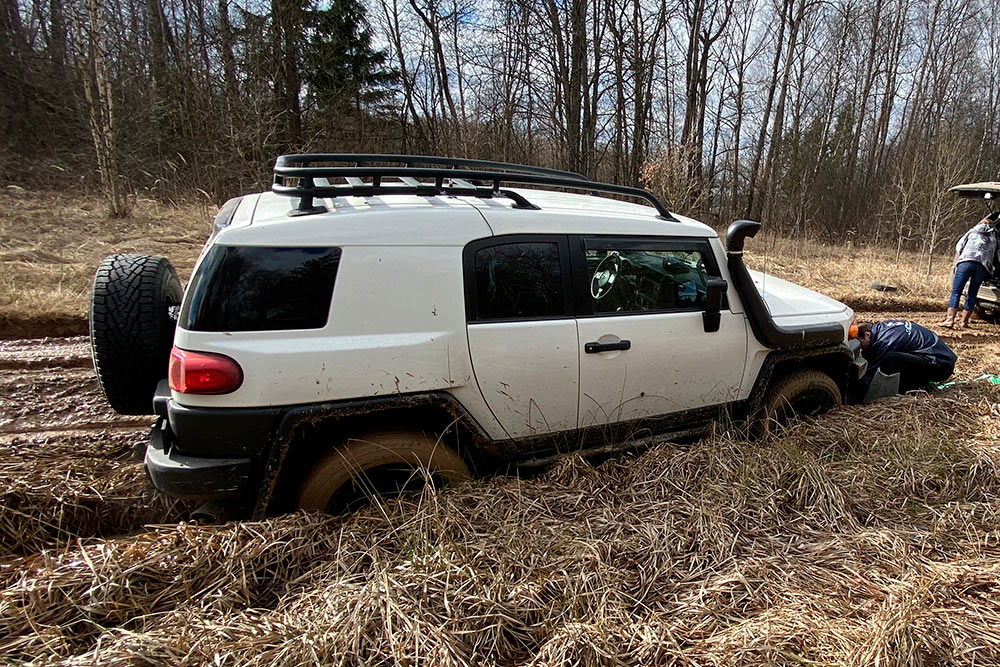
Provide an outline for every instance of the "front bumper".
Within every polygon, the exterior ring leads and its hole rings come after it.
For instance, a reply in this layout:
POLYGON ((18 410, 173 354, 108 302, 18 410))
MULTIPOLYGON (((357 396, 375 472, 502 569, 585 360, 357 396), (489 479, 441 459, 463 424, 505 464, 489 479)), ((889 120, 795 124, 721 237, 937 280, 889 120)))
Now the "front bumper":
POLYGON ((205 500, 242 500, 247 495, 253 462, 248 458, 212 458, 194 457, 182 454, 171 443, 170 431, 165 419, 161 417, 151 431, 149 445, 146 450, 144 461, 145 468, 155 488, 162 493, 179 498, 205 500))

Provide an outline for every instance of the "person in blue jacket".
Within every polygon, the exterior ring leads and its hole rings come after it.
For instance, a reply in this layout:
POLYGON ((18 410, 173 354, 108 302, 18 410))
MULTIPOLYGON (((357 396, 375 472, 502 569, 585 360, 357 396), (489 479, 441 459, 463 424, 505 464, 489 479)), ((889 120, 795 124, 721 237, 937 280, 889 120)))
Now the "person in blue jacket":
POLYGON ((863 380, 867 385, 878 369, 887 375, 900 373, 900 392, 926 387, 930 381, 941 382, 947 380, 953 373, 957 355, 933 332, 911 321, 889 320, 876 323, 864 323, 859 326, 858 337, 863 354, 868 361, 868 371, 863 380))

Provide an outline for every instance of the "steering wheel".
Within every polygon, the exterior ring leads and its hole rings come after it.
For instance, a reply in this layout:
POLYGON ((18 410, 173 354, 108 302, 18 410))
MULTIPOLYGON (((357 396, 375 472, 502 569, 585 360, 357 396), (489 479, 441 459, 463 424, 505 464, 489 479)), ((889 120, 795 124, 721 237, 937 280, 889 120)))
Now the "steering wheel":
POLYGON ((594 299, 600 299, 607 295, 614 286, 621 269, 621 260, 620 255, 616 252, 612 252, 599 263, 592 277, 590 286, 591 294, 594 299))

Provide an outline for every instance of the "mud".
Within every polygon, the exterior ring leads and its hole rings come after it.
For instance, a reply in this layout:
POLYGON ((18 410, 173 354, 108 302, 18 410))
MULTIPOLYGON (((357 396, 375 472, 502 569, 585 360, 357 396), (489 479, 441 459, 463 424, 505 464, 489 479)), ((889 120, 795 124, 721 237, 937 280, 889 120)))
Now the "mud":
POLYGON ((28 554, 45 548, 60 548, 77 539, 101 537, 132 532, 150 523, 183 520, 186 509, 154 493, 133 450, 136 443, 145 443, 153 417, 119 416, 108 407, 94 373, 87 336, 0 341, 0 563, 7 557, 28 554))
POLYGON ((88 336, 76 336, 67 338, 52 338, 13 340, 0 340, 0 369, 21 369, 63 367, 69 368, 92 367, 88 336))
POLYGON ((26 317, 10 313, 0 315, 0 339, 5 341, 32 338, 40 338, 48 336, 76 336, 88 333, 89 324, 86 315, 70 314, 26 317))
MULTIPOLYGON (((94 375, 87 336, 70 337, 0 341, 0 565, 6 556, 66 545, 71 540, 134 532, 146 524, 181 521, 192 508, 172 502, 154 493, 132 448, 146 442, 153 417, 119 416, 108 407, 94 375)), ((881 310, 858 313, 859 322, 898 318, 912 320, 939 333, 960 357, 954 380, 968 380, 1000 370, 1000 326, 974 320, 970 329, 944 330, 937 325, 944 313, 932 311, 906 312, 881 310)))

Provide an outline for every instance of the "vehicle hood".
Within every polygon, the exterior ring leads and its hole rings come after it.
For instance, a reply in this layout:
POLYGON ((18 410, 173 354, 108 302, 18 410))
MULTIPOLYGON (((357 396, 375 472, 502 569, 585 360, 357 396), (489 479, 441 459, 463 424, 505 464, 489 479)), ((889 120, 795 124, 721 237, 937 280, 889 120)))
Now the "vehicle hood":
POLYGON ((749 273, 754 284, 762 296, 773 318, 786 318, 816 315, 842 314, 850 310, 846 305, 812 290, 758 271, 751 270, 749 273))

